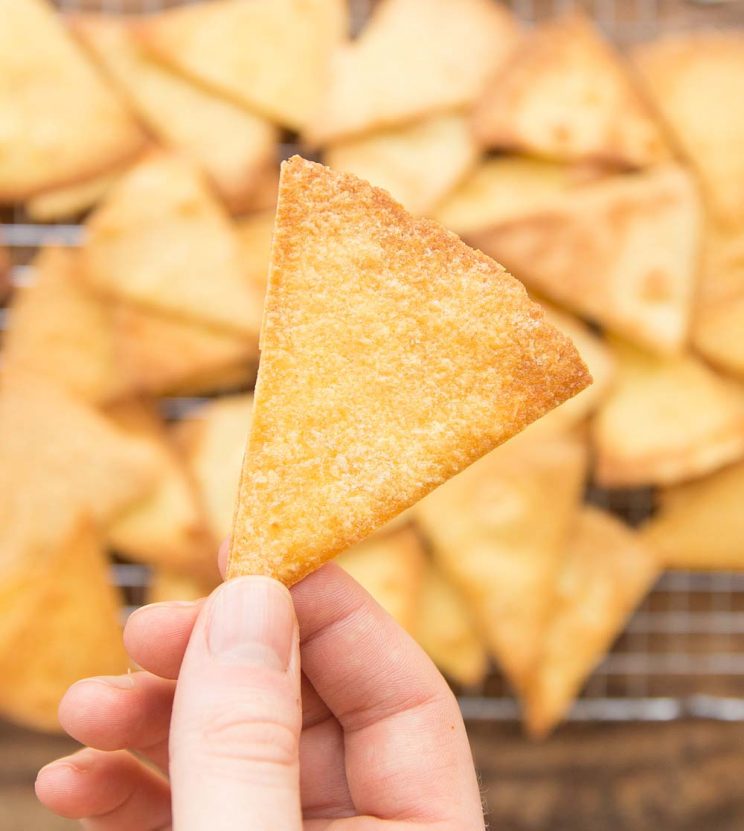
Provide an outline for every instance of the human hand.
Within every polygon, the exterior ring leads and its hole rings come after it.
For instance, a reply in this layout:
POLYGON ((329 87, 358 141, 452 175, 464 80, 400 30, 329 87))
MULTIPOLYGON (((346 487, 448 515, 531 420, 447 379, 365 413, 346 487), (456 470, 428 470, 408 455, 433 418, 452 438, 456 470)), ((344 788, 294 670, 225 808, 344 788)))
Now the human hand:
POLYGON ((70 735, 90 747, 41 769, 36 786, 40 801, 60 815, 80 819, 89 831, 237 831, 384 831, 427 830, 470 831, 484 828, 480 797, 467 738, 457 703, 439 672, 415 643, 341 568, 329 564, 288 591, 276 581, 259 577, 239 578, 223 585, 203 602, 155 604, 131 615, 124 635, 129 654, 145 670, 123 677, 86 679, 71 687, 60 706, 60 720, 70 735))

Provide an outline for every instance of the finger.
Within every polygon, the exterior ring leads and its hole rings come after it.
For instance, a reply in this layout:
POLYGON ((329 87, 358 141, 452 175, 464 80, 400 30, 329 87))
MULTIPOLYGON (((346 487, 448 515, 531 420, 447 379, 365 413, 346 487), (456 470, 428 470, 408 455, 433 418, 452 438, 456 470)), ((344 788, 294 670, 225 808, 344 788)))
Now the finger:
POLYGON ((137 610, 128 617, 124 632, 124 642, 129 655, 142 669, 166 679, 177 679, 184 653, 195 622, 204 600, 189 602, 167 602, 148 605, 137 610))
POLYGON ((128 749, 140 752, 167 771, 168 759, 168 734, 175 687, 175 682, 162 679, 145 672, 138 672, 120 676, 89 678, 74 684, 67 692, 60 703, 59 716, 63 728, 75 739, 81 743, 100 750, 109 751, 128 749))
POLYGON ((303 815, 306 819, 321 817, 346 817, 355 815, 356 811, 349 788, 345 768, 344 734, 337 720, 330 716, 302 730, 300 742, 300 786, 303 815))
POLYGON ((413 819, 425 822, 451 817, 455 827, 483 827, 480 797, 467 737, 457 703, 441 675, 416 643, 387 615, 355 581, 335 565, 326 565, 294 587, 293 597, 301 631, 303 668, 312 685, 337 718, 345 733, 346 768, 351 795, 359 813, 391 819, 413 819))
POLYGON ((171 725, 171 776, 174 826, 181 831, 226 831, 244 827, 260 831, 277 828, 300 831, 302 824, 299 787, 299 745, 301 726, 298 628, 289 592, 279 583, 266 577, 244 577, 233 580, 216 589, 205 604, 196 623, 181 666, 171 725))
POLYGON ((107 753, 90 749, 85 749, 69 757, 59 760, 40 770, 36 783, 36 795, 46 807, 63 817, 86 820, 86 827, 94 831, 153 831, 167 827, 171 823, 170 790, 165 780, 126 752, 107 753))

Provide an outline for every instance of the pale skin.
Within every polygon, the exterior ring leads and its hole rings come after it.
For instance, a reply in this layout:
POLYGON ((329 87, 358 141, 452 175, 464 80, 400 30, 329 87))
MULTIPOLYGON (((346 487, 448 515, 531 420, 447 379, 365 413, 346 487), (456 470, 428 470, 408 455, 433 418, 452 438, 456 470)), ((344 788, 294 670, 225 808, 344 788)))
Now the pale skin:
POLYGON ((40 800, 55 813, 79 820, 88 831, 379 831, 484 831, 481 801, 467 738, 457 703, 441 675, 413 640, 340 568, 329 564, 288 591, 270 578, 244 577, 226 583, 205 600, 190 604, 154 604, 131 615, 124 634, 127 650, 142 670, 128 676, 86 679, 69 689, 60 707, 60 723, 87 748, 43 768, 35 785, 40 800))

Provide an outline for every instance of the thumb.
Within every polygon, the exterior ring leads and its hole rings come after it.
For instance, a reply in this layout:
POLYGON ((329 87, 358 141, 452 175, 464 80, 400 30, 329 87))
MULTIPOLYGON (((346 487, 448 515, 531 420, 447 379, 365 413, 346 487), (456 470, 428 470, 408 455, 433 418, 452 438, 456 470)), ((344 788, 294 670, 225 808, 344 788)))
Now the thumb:
POLYGON ((237 828, 249 828, 253 831, 300 831, 302 825, 299 789, 299 740, 302 720, 301 713, 298 628, 290 594, 283 585, 267 577, 241 577, 225 583, 208 598, 194 628, 179 675, 171 725, 170 768, 173 799, 173 827, 181 831, 233 831, 237 828))

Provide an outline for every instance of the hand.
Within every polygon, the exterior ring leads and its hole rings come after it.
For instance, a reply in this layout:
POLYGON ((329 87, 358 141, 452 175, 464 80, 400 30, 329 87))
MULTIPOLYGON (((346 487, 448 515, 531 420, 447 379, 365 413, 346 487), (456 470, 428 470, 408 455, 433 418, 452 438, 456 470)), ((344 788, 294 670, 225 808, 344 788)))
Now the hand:
POLYGON ((239 831, 433 831, 471 831, 484 828, 480 797, 466 734, 456 701, 439 673, 412 639, 340 568, 329 564, 288 591, 276 581, 259 577, 239 578, 223 585, 203 602, 155 604, 131 615, 124 636, 130 655, 145 670, 123 677, 86 679, 71 687, 60 706, 60 720, 68 733, 90 747, 41 769, 36 788, 41 802, 60 815, 81 819, 89 831, 239 831))

